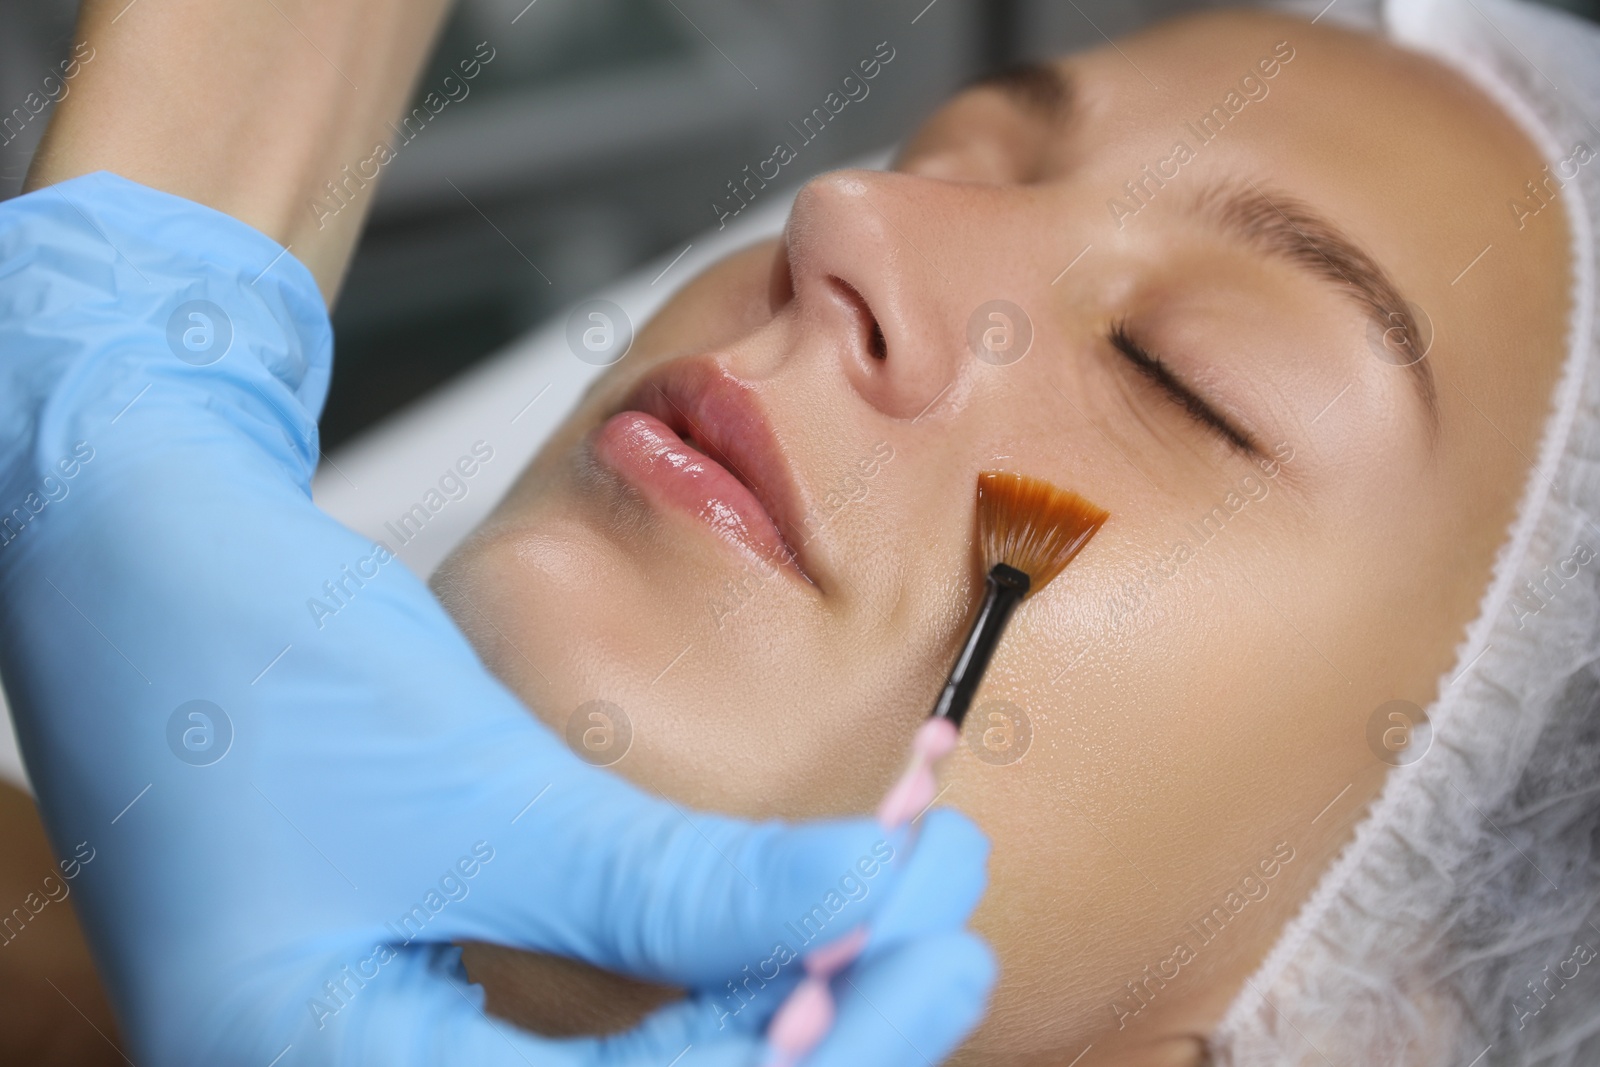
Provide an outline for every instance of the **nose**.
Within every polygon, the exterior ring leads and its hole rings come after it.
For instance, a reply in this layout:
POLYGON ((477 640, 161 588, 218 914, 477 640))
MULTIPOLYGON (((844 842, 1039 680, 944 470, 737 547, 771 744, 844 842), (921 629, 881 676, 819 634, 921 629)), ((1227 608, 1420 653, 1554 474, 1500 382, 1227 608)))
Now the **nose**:
POLYGON ((842 369, 855 391, 877 410, 897 419, 915 419, 953 385, 960 373, 964 326, 949 321, 954 270, 936 262, 941 251, 938 235, 928 223, 945 217, 939 205, 941 181, 902 174, 860 170, 835 172, 816 178, 800 189, 785 234, 790 283, 799 314, 837 342, 836 348, 842 369))

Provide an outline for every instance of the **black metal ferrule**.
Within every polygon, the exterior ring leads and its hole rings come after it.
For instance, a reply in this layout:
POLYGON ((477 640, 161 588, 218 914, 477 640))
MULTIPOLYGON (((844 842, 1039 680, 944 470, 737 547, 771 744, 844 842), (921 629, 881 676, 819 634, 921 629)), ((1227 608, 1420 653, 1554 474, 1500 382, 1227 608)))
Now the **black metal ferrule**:
POLYGON ((1003 563, 994 565, 987 576, 985 592, 963 646, 955 661, 946 684, 931 712, 931 716, 949 718, 959 730, 1013 611, 1029 591, 1031 581, 1028 574, 1003 563))

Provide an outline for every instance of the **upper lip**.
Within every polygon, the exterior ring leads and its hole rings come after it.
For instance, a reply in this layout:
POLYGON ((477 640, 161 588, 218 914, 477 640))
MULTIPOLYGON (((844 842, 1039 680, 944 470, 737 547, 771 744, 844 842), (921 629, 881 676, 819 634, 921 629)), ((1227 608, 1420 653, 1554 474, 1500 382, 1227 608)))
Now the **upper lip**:
POLYGON ((795 538, 799 499, 792 471, 781 445, 751 386, 709 358, 699 357, 673 361, 644 376, 616 411, 639 411, 656 417, 681 436, 690 438, 707 456, 728 470, 749 491, 768 514, 783 541, 786 556, 807 581, 813 581, 804 564, 795 538))

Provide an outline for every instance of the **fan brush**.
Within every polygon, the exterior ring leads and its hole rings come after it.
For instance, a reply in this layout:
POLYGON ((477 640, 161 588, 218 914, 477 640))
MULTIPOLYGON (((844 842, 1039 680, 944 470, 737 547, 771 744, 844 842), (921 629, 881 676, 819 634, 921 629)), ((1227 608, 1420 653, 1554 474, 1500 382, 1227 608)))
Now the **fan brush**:
MULTIPOLYGON (((981 471, 977 483, 978 545, 986 575, 984 595, 946 683, 929 716, 915 734, 910 764, 879 806, 876 819, 887 832, 907 826, 937 797, 936 765, 958 745, 961 726, 1013 612, 1022 601, 1058 576, 1108 519, 1108 513, 1077 495, 1039 479, 1009 472, 981 471)), ((829 981, 853 960, 867 941, 865 926, 804 957, 805 976, 768 1025, 769 1067, 789 1067, 810 1052, 831 1029, 835 1009, 829 981)))

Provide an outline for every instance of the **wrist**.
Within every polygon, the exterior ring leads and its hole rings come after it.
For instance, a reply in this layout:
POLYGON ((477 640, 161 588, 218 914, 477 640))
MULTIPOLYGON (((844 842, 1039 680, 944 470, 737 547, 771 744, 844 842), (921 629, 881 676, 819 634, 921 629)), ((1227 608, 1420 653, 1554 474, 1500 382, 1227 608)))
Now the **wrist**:
POLYGON ((82 63, 71 95, 62 100, 28 176, 29 189, 104 169, 230 214, 287 246, 310 268, 330 302, 344 271, 375 189, 336 218, 320 219, 307 207, 350 161, 365 158, 403 107, 449 0, 351 0, 330 6, 305 0, 278 0, 268 5, 240 5, 209 0, 167 0, 163 4, 126 6, 126 0, 86 0, 79 22, 77 49, 93 59, 82 63))

